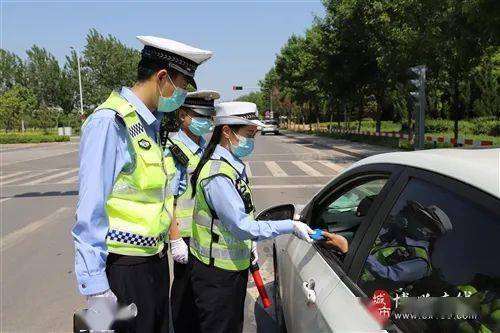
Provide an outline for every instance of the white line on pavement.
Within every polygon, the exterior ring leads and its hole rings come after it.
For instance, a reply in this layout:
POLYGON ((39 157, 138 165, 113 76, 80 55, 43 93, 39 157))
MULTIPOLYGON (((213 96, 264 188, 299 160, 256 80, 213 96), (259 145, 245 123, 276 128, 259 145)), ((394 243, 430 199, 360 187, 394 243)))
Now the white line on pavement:
POLYGON ((0 180, 4 180, 5 179, 10 178, 23 174, 30 172, 28 171, 21 171, 13 173, 0 176, 0 180))
POLYGON ((321 173, 305 163, 301 161, 293 161, 291 162, 307 174, 311 176, 324 176, 321 173))
POLYGON ((42 183, 47 181, 53 179, 72 173, 73 173, 78 170, 78 168, 74 168, 69 170, 60 172, 52 175, 36 179, 36 180, 27 183, 24 185, 34 185, 42 183))
POLYGON ((250 167, 249 162, 244 162, 245 166, 245 170, 247 177, 252 177, 252 172, 250 167))
POLYGON ((287 175, 283 170, 276 162, 272 161, 267 161, 265 162, 264 162, 266 166, 269 170, 273 176, 278 177, 286 177, 287 175))
POLYGON ((12 197, 6 197, 8 198, 4 198, 0 199, 0 204, 4 202, 8 201, 12 199, 12 197))
POLYGON ((35 176, 41 176, 50 173, 54 171, 53 169, 49 170, 46 170, 30 171, 29 174, 25 175, 24 177, 20 177, 9 180, 1 183, 2 186, 9 184, 14 182, 21 181, 31 178, 35 176))
POLYGON ((341 167, 341 166, 330 161, 324 160, 319 160, 318 162, 327 167, 333 170, 338 173, 342 172, 345 168, 341 167))
POLYGON ((78 177, 79 179, 78 175, 71 177, 67 179, 63 180, 57 183, 60 184, 68 184, 77 183, 78 181, 78 177))
POLYGON ((61 207, 53 213, 45 217, 11 233, 1 238, 0 243, 0 251, 3 251, 15 245, 21 241, 27 236, 32 233, 44 226, 52 222, 57 221, 57 218, 71 208, 69 207, 61 207))
POLYGON ((63 155, 70 154, 76 152, 78 152, 78 149, 74 149, 76 150, 70 150, 65 152, 49 155, 41 157, 34 158, 25 160, 10 162, 11 163, 5 163, 1 166, 5 166, 20 163, 29 162, 31 161, 43 159, 55 157, 63 155))
POLYGON ((265 189, 282 189, 286 188, 293 189, 298 189, 305 188, 303 189, 310 188, 321 188, 325 186, 325 184, 307 184, 293 185, 289 184, 291 185, 252 185, 251 188, 252 190, 265 189))

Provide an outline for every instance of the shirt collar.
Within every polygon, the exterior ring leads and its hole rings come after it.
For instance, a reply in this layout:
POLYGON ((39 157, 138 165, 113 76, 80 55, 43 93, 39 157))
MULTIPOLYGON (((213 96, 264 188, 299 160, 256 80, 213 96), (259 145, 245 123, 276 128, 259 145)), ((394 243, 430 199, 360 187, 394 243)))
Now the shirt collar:
POLYGON ((199 145, 195 142, 181 129, 180 129, 177 134, 177 139, 183 142, 193 154, 196 154, 200 149, 204 149, 206 145, 206 140, 202 137, 200 137, 200 143, 199 145))
POLYGON ((135 94, 132 90, 126 87, 122 87, 120 94, 123 97, 131 104, 136 108, 136 111, 145 122, 149 125, 151 125, 157 121, 161 120, 161 115, 157 115, 158 112, 152 113, 146 106, 135 94))
POLYGON ((231 166, 237 170, 240 175, 243 175, 244 173, 245 166, 243 162, 238 158, 232 154, 229 150, 225 148, 220 145, 217 145, 212 156, 212 158, 217 159, 224 158, 231 166))

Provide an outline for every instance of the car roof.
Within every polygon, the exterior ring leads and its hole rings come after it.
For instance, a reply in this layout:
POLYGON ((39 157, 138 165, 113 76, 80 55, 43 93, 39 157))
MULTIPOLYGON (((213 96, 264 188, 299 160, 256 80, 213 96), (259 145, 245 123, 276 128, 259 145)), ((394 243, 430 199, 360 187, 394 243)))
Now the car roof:
POLYGON ((427 170, 453 178, 478 188, 500 199, 500 148, 496 149, 455 149, 436 149, 408 152, 397 152, 374 155, 359 161, 350 166, 347 170, 364 165, 387 163, 414 167, 427 170))

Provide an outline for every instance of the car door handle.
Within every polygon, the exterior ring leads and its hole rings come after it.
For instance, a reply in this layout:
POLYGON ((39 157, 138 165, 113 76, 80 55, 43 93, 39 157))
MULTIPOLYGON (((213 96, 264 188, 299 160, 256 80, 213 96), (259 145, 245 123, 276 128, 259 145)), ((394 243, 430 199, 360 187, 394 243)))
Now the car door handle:
POLYGON ((305 281, 304 281, 302 285, 302 289, 305 295, 306 299, 306 303, 309 307, 310 306, 314 305, 316 302, 316 294, 314 290, 315 284, 314 280, 312 278, 309 282, 305 281))

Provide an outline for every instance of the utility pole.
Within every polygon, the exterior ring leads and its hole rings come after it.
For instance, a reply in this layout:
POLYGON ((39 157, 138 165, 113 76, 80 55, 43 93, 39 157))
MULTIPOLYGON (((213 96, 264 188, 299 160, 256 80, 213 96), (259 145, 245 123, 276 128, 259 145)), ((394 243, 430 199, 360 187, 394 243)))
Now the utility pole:
POLYGON ((77 58, 78 73, 79 83, 80 103, 80 114, 82 121, 84 116, 83 103, 83 93, 82 88, 81 71, 80 58, 78 50, 77 50, 73 47, 69 47, 76 52, 77 58))
POLYGON ((420 66, 411 67, 408 72, 410 87, 410 97, 414 104, 415 116, 415 130, 414 149, 419 150, 424 149, 425 137, 425 120, 426 98, 425 92, 426 78, 426 65, 418 65, 420 66))

